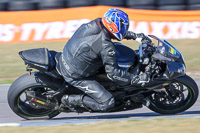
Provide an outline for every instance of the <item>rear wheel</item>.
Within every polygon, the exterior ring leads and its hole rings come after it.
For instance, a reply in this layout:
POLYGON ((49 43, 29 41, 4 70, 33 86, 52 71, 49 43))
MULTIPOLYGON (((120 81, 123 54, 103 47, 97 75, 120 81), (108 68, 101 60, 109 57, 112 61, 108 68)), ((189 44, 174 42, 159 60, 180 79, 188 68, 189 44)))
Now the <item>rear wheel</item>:
MULTIPOLYGON (((45 103, 42 99, 43 99, 47 98, 47 94, 48 95, 55 93, 55 90, 48 86, 48 83, 45 83, 41 81, 43 80, 38 80, 39 77, 35 78, 35 75, 33 74, 30 76, 26 74, 19 78, 13 83, 9 89, 8 94, 8 103, 11 109, 18 115, 23 118, 28 119, 46 118, 50 118, 54 117, 60 113, 57 109, 56 111, 52 106, 52 108, 47 106, 45 108, 45 103), (41 99, 37 98, 33 98, 36 97, 40 97, 41 99)), ((55 105, 57 102, 56 100, 52 100, 49 102, 53 102, 55 105)))
MULTIPOLYGON (((43 104, 45 104, 46 103, 36 98, 32 98, 38 95, 41 97, 43 96, 44 98, 51 93, 55 93, 52 89, 47 87, 41 86, 32 86, 34 87, 30 87, 21 92, 16 98, 17 98, 16 103, 13 104, 17 105, 17 108, 19 109, 16 110, 19 114, 27 119, 30 119, 26 117, 28 116, 29 117, 46 117, 46 116, 50 118, 53 117, 59 113, 59 112, 54 110, 50 108, 44 108, 43 104), (24 116, 25 115, 27 116, 24 116)), ((57 102, 55 101, 54 101, 55 103, 57 102)))
POLYGON ((199 93, 198 88, 194 80, 190 77, 186 75, 185 76, 175 79, 170 85, 164 88, 159 90, 151 95, 149 99, 150 99, 150 103, 149 108, 150 109, 155 112, 162 114, 174 114, 182 112, 190 108, 196 101, 199 93))

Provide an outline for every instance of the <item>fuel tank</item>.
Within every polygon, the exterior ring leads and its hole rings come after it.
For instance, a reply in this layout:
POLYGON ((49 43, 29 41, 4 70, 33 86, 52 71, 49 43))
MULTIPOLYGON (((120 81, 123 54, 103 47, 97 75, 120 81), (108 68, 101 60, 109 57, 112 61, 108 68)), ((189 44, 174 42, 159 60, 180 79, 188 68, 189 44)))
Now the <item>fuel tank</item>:
POLYGON ((137 57, 135 51, 130 48, 126 46, 121 43, 117 42, 114 42, 116 51, 117 62, 119 67, 125 70, 128 70, 131 66, 136 64, 137 62, 137 57))

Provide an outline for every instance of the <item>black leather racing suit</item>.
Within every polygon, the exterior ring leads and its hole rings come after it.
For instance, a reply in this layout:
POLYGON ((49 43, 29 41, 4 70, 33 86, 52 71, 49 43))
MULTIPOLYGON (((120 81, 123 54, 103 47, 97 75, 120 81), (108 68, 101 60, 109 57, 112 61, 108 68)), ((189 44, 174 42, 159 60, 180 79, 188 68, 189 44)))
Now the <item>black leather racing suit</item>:
MULTIPOLYGON (((59 66, 61 69, 61 73, 66 81, 72 85, 78 88, 88 95, 83 97, 73 95, 71 99, 72 104, 81 105, 82 104, 87 107, 95 111, 106 111, 114 106, 114 99, 110 93, 101 85, 95 80, 89 77, 96 74, 98 69, 104 66, 108 77, 113 81, 120 82, 124 84, 130 84, 132 78, 133 80, 134 75, 126 71, 119 68, 116 61, 115 48, 113 42, 111 41, 112 37, 108 31, 104 27, 102 23, 100 18, 97 19, 92 21, 79 27, 70 40, 68 41, 63 50, 63 54, 59 60, 59 66)), ((128 32, 125 38, 128 39, 135 39, 136 37, 135 33, 131 32, 128 32)))

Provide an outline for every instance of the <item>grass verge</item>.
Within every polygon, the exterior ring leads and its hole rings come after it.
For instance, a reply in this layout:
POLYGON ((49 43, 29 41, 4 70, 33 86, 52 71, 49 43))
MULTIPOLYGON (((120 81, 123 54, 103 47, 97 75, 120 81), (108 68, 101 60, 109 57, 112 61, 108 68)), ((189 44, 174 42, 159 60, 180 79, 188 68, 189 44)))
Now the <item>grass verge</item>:
POLYGON ((94 133, 199 133, 200 131, 200 118, 195 118, 175 119, 167 119, 163 118, 161 119, 141 120, 132 120, 116 122, 100 122, 87 124, 71 125, 52 126, 44 127, 0 127, 0 132, 3 133, 13 133, 11 132, 18 133, 33 133, 37 132, 46 133, 94 133))

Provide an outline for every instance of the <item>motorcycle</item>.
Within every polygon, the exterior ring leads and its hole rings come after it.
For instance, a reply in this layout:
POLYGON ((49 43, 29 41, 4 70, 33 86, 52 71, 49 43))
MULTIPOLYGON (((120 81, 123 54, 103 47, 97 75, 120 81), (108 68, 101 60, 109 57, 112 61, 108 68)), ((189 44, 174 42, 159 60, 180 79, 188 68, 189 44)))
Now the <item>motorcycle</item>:
MULTIPOLYGON (((110 81, 103 68, 99 70, 98 74, 94 75, 94 78, 110 92, 115 97, 115 106, 107 112, 116 112, 137 109, 146 106, 153 111, 162 114, 174 114, 182 112, 190 108, 197 100, 199 92, 197 85, 194 80, 185 73, 185 65, 183 56, 175 47, 165 40, 163 41, 155 36, 149 34, 149 36, 157 41, 157 45, 152 43, 148 44, 140 44, 138 50, 134 50, 118 42, 114 43, 116 49, 117 63, 120 68, 135 74, 140 74, 145 73, 149 78, 148 82, 136 85, 118 85, 117 83, 110 81)), ((83 94, 81 91, 67 83, 61 75, 58 68, 56 66, 58 60, 62 54, 61 52, 51 51, 46 48, 40 48, 36 49, 30 49, 19 52, 20 57, 24 60, 28 73, 16 79, 10 87, 8 93, 8 102, 11 109, 19 116, 26 119, 45 118, 52 118, 63 112, 76 112, 80 113, 85 112, 93 112, 95 111, 82 107, 78 107, 73 110, 71 110, 62 104, 61 101, 62 96, 66 94, 83 94), (33 69, 37 71, 32 71, 33 69)))

